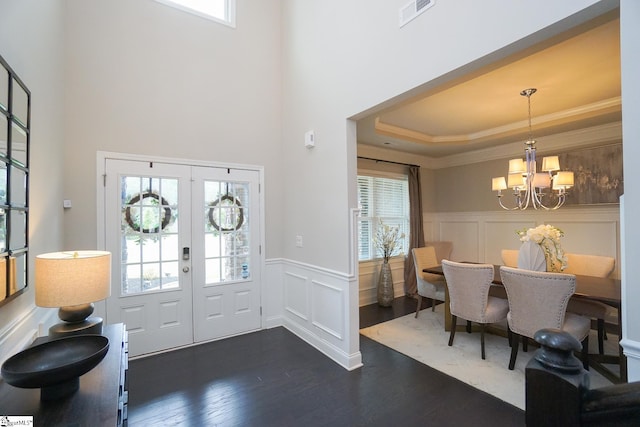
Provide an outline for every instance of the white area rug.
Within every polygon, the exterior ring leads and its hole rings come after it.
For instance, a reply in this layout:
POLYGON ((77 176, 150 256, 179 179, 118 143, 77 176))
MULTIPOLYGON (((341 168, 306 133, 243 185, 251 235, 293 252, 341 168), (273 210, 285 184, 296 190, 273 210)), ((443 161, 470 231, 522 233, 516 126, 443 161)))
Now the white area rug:
MULTIPOLYGON (((443 304, 439 304, 434 313, 429 309, 422 310, 417 319, 412 314, 360 330, 361 334, 416 360, 524 410, 525 406, 525 389, 524 372, 526 365, 537 349, 531 345, 525 354, 520 346, 514 371, 508 370, 510 351, 507 338, 491 334, 485 334, 485 344, 486 360, 481 359, 480 332, 467 333, 457 330, 452 348, 448 346, 449 333, 444 330, 443 304)), ((612 384, 605 378, 591 368, 590 373, 591 388, 596 388, 612 384)), ((590 347, 597 344, 596 335, 592 332, 590 339, 590 347)), ((458 324, 467 324, 459 319, 458 324)))

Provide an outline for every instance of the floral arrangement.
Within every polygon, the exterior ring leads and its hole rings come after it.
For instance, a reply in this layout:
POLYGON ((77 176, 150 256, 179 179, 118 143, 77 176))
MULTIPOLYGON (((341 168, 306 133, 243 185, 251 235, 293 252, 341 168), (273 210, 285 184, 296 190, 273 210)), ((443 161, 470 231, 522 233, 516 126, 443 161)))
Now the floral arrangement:
POLYGON ((567 260, 560 242, 560 238, 564 236, 564 232, 558 228, 548 224, 542 224, 536 227, 518 231, 516 232, 520 237, 520 241, 524 242, 528 241, 532 241, 541 246, 543 250, 547 264, 547 271, 555 272, 559 272, 563 270, 567 267, 567 260))
POLYGON ((401 240, 405 238, 405 234, 399 232, 399 227, 392 227, 384 223, 380 220, 378 229, 373 239, 374 245, 382 251, 384 262, 387 263, 390 257, 398 254, 398 250, 400 247, 401 240))

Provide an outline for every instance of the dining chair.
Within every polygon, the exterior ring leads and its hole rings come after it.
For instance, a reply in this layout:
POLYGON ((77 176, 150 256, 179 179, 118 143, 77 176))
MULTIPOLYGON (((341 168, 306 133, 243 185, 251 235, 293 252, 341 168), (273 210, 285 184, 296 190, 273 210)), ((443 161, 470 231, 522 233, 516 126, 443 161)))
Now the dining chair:
POLYGON ((520 337, 522 337, 524 350, 528 338, 533 338, 536 332, 541 329, 550 328, 563 330, 569 333, 582 343, 582 360, 584 368, 588 370, 588 338, 590 327, 590 318, 567 312, 567 305, 575 290, 575 276, 571 274, 544 272, 539 272, 503 266, 500 266, 500 275, 508 297, 509 311, 507 315, 507 322, 512 335, 511 344, 511 355, 508 368, 513 371, 517 355, 520 337))
POLYGON ((423 245, 426 247, 430 246, 434 247, 436 253, 436 257, 438 265, 441 264, 442 259, 451 259, 451 255, 453 250, 453 241, 428 241, 423 245))
POLYGON ((451 321, 450 335, 448 345, 452 347, 456 330, 457 317, 467 321, 467 332, 471 331, 471 322, 479 323, 481 330, 481 358, 485 360, 485 343, 484 336, 486 324, 495 323, 505 319, 509 308, 507 300, 488 295, 494 276, 494 268, 492 264, 482 264, 460 263, 442 259, 442 266, 449 294, 451 321))
POLYGON ((536 271, 547 271, 547 264, 544 251, 540 245, 532 241, 528 241, 523 243, 518 252, 517 267, 522 269, 536 271))
POLYGON ((413 248, 412 253, 414 263, 417 285, 417 306, 415 318, 417 318, 420 310, 423 297, 428 299, 431 303, 432 311, 435 311, 435 300, 445 302, 445 285, 444 276, 422 272, 424 268, 433 267, 439 265, 436 255, 435 249, 432 245, 427 247, 413 248))
POLYGON ((506 266, 513 267, 517 267, 518 263, 518 260, 519 250, 503 249, 501 252, 501 257, 504 265, 506 266))
MULTIPOLYGON (((563 272, 567 273, 605 278, 609 276, 613 271, 615 267, 615 259, 611 257, 570 253, 566 253, 567 261, 567 266, 563 272)), ((604 339, 606 338, 605 325, 605 319, 610 318, 616 318, 615 322, 617 323, 617 317, 610 314, 614 309, 602 303, 595 301, 588 301, 574 298, 569 301, 567 309, 569 312, 589 317, 596 320, 598 340, 598 350, 600 355, 604 354, 604 339)))

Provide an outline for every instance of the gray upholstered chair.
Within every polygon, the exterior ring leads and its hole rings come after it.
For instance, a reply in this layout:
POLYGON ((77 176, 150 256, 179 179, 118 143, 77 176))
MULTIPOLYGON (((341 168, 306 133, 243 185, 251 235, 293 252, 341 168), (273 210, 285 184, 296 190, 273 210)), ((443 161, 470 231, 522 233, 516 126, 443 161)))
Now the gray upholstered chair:
MULTIPOLYGON (((566 273, 606 278, 612 273, 615 267, 615 259, 611 257, 566 253, 567 261, 567 268, 562 272, 566 273)), ((609 313, 615 309, 610 307, 605 304, 594 301, 587 301, 574 298, 570 300, 566 311, 595 319, 597 323, 598 343, 598 349, 600 354, 604 354, 605 324, 605 318, 612 317, 609 313)))
POLYGON ((442 267, 449 293, 451 320, 450 336, 448 345, 452 347, 456 329, 457 317, 467 321, 467 331, 470 332, 471 321, 480 324, 481 330, 481 357, 485 360, 485 348, 484 341, 485 325, 498 322, 506 318, 509 308, 507 300, 488 295, 494 276, 494 269, 492 264, 480 264, 460 263, 446 260, 442 260, 442 267))
POLYGON ((523 337, 523 348, 526 344, 527 338, 533 338, 536 332, 541 329, 551 328, 563 330, 569 333, 582 343, 582 359, 584 368, 588 370, 588 338, 590 327, 590 319, 586 317, 565 311, 569 300, 575 291, 575 276, 570 274, 543 272, 538 272, 502 266, 500 270, 502 281, 508 296, 509 311, 507 315, 508 324, 512 334, 509 369, 513 370, 517 356, 520 338, 523 337))
POLYGON ((417 285, 417 307, 415 317, 417 318, 420 310, 423 296, 431 302, 432 312, 435 308, 435 300, 445 302, 445 288, 446 284, 443 276, 435 274, 431 274, 423 272, 423 268, 433 267, 439 265, 434 247, 428 246, 429 247, 412 248, 417 285))

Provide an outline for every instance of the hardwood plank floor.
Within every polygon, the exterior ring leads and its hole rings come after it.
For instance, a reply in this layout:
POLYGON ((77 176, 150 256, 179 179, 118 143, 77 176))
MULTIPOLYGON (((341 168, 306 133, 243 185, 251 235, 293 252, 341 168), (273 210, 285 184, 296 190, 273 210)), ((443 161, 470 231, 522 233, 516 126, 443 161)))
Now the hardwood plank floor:
MULTIPOLYGON (((365 337, 361 337, 361 350, 365 367, 349 372, 285 329, 280 327, 131 361, 129 365, 129 426, 357 426, 422 426, 427 425, 450 426, 524 426, 524 412, 365 337)), ((361 322, 383 321, 415 311, 415 300, 399 297, 390 308, 368 306, 361 308, 361 322)))

